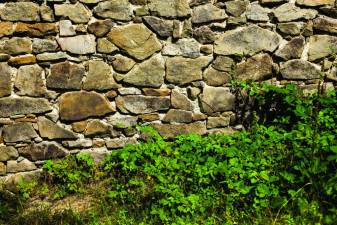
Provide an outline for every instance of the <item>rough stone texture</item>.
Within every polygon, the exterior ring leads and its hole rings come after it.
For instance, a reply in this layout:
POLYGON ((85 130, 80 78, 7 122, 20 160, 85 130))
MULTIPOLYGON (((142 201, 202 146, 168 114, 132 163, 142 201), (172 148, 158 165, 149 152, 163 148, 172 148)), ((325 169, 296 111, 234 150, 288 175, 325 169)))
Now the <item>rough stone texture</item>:
POLYGON ((60 117, 63 120, 69 121, 73 121, 85 119, 89 117, 98 116, 102 116, 115 111, 114 107, 107 100, 104 96, 94 92, 88 92, 83 91, 79 92, 69 92, 61 95, 59 99, 60 117))
POLYGON ((60 46, 63 51, 67 51, 74 54, 86 54, 95 53, 96 49, 95 35, 77 35, 79 36, 58 38, 57 40, 60 46))
POLYGON ((51 70, 50 74, 47 78, 46 83, 48 88, 54 89, 73 90, 77 90, 81 89, 82 78, 83 78, 85 71, 84 67, 80 65, 75 64, 68 62, 61 62, 63 63, 58 63, 51 66, 51 70))
POLYGON ((146 24, 157 34, 161 37, 169 37, 173 35, 173 21, 168 20, 164 20, 153 16, 147 16, 143 17, 145 24, 146 24))
POLYGON ((271 77, 272 75, 273 61, 269 54, 261 53, 250 58, 245 61, 238 64, 235 71, 236 77, 238 80, 249 81, 260 81, 265 80, 271 77))
POLYGON ((258 2, 252 2, 247 8, 246 14, 247 18, 248 19, 254 21, 261 21, 265 22, 269 21, 269 15, 271 12, 272 11, 268 8, 265 8, 261 6, 260 6, 258 2))
POLYGON ((131 56, 139 60, 143 60, 154 54, 157 51, 161 50, 162 46, 156 37, 154 33, 153 33, 147 28, 141 24, 130 24, 132 25, 127 25, 119 27, 113 28, 111 32, 108 35, 108 39, 114 43, 117 46, 123 49, 131 56))
POLYGON ((21 114, 38 114, 47 112, 52 110, 51 104, 45 99, 39 98, 21 97, 23 98, 6 97, 4 98, 0 98, 0 117, 7 117, 16 115, 21 114))
POLYGON ((159 16, 172 18, 177 17, 185 17, 191 14, 191 10, 190 8, 187 0, 173 0, 169 1, 155 0, 149 0, 148 2, 148 6, 151 12, 152 13, 159 16))
POLYGON ((8 64, 12 66, 17 66, 26 65, 35 64, 36 62, 36 57, 34 55, 28 54, 26 55, 19 56, 13 57, 12 57, 8 60, 8 64))
POLYGON ((164 55, 173 56, 181 55, 185 57, 192 58, 196 58, 200 56, 200 45, 196 40, 192 39, 180 39, 176 42, 177 43, 165 45, 162 51, 163 56, 164 55))
POLYGON ((167 113, 163 119, 164 122, 171 122, 182 123, 188 123, 192 122, 192 112, 183 110, 174 109, 170 109, 167 113))
POLYGON ((179 135, 185 134, 189 134, 193 133, 194 134, 198 134, 202 135, 206 133, 206 124, 203 122, 194 122, 196 123, 184 124, 152 124, 151 126, 159 132, 159 134, 166 138, 173 138, 179 135))
POLYGON ((27 159, 23 159, 23 160, 19 162, 17 161, 11 160, 7 162, 7 172, 10 173, 14 173, 27 171, 31 171, 37 169, 37 168, 34 163, 33 163, 27 159))
POLYGON ((61 16, 67 18, 68 18, 75 23, 87 23, 90 19, 91 15, 91 11, 87 9, 84 5, 80 3, 75 3, 77 4, 63 4, 59 5, 59 4, 54 5, 55 11, 55 15, 57 16, 61 16))
POLYGON ((0 175, 6 175, 6 165, 4 163, 0 162, 0 175))
POLYGON ((32 2, 16 2, 14 3, 6 3, 3 8, 0 9, 0 16, 2 20, 15 21, 23 21, 27 22, 38 21, 40 20, 39 7, 40 6, 32 2))
POLYGON ((219 8, 210 3, 209 4, 198 6, 193 9, 192 18, 192 23, 205 23, 222 20, 226 19, 228 17, 225 11, 225 10, 219 8))
POLYGON ((296 0, 296 3, 300 5, 309 6, 315 6, 328 5, 332 5, 336 2, 333 0, 296 0))
POLYGON ((275 55, 282 58, 286 60, 292 59, 301 58, 302 53, 303 53, 305 41, 304 37, 297 37, 293 38, 286 44, 278 49, 275 53, 275 55))
POLYGON ((130 21, 132 18, 132 13, 130 5, 128 1, 129 0, 111 0, 109 1, 105 1, 100 3, 95 7, 93 11, 96 16, 104 18, 109 18, 121 21, 130 21))
POLYGON ((332 54, 337 52, 337 37, 333 36, 325 35, 315 35, 310 37, 309 42, 309 53, 308 51, 309 60, 312 61, 323 58, 324 57, 332 55, 332 54))
POLYGON ((33 41, 32 47, 33 53, 37 53, 52 52, 56 51, 58 49, 58 45, 56 41, 54 40, 50 40, 34 38, 33 41))
POLYGON ((20 22, 16 24, 14 32, 20 35, 24 35, 36 37, 42 37, 48 35, 53 35, 57 33, 57 27, 55 23, 41 23, 29 24, 20 22))
POLYGON ((119 72, 127 72, 131 70, 134 66, 137 63, 134 60, 129 58, 122 55, 115 55, 113 59, 113 60, 112 64, 115 70, 119 72))
POLYGON ((36 65, 29 65, 25 66, 21 66, 18 70, 15 81, 15 88, 19 90, 17 92, 18 95, 23 95, 35 97, 44 96, 47 90, 44 82, 42 77, 43 73, 43 69, 40 66, 36 65))
POLYGON ((204 87, 203 92, 200 96, 200 100, 203 112, 207 113, 220 112, 233 110, 235 106, 235 97, 232 93, 231 95, 229 88, 219 87, 204 87))
POLYGON ((3 131, 3 135, 5 142, 14 142, 27 141, 32 139, 38 137, 38 136, 32 125, 28 123, 19 123, 17 124, 9 125, 4 127, 3 131))
POLYGON ((19 149, 19 153, 23 156, 32 161, 42 160, 51 159, 61 158, 66 156, 69 155, 68 151, 61 146, 56 143, 52 142, 50 143, 41 143, 37 144, 33 143, 25 147, 19 149))
POLYGON ((237 0, 233 0, 235 1, 229 1, 225 2, 226 10, 226 12, 233 16, 238 17, 243 14, 246 10, 247 7, 249 3, 249 1, 237 0))
POLYGON ((225 56, 217 56, 215 60, 212 63, 212 67, 217 70, 226 72, 230 72, 234 68, 235 64, 234 60, 232 58, 225 56))
POLYGON ((287 3, 285 4, 284 4, 275 9, 273 12, 275 16, 278 20, 280 22, 287 22, 296 20, 301 19, 313 19, 318 14, 317 10, 311 9, 303 9, 294 5, 293 3, 287 3))
POLYGON ((217 128, 226 127, 230 125, 230 117, 208 117, 207 124, 207 128, 217 128))
POLYGON ((0 162, 5 162, 9 160, 14 160, 19 157, 18 151, 13 147, 11 146, 0 146, 0 162))
POLYGON ((194 59, 189 59, 181 57, 168 58, 166 64, 166 79, 171 83, 182 85, 198 80, 202 80, 202 69, 206 67, 210 63, 211 59, 210 57, 203 57, 205 56, 194 59))
POLYGON ((106 38, 101 38, 97 40, 97 52, 102 53, 112 53, 118 51, 118 48, 106 38))
POLYGON ((328 32, 331 33, 337 33, 337 19, 332 18, 323 16, 325 17, 319 17, 313 20, 313 24, 315 29, 328 32))
POLYGON ((24 38, 14 37, 12 38, 4 41, 0 41, 0 52, 5 53, 12 55, 17 55, 21 54, 30 53, 32 52, 32 43, 30 39, 28 38, 24 38))
POLYGON ((292 35, 299 35, 301 33, 305 26, 305 23, 303 22, 288 22, 286 23, 279 23, 277 26, 277 27, 282 33, 292 35))
POLYGON ((287 79, 298 80, 317 79, 320 78, 321 73, 320 68, 316 65, 307 61, 303 60, 294 59, 286 62, 287 63, 281 64, 281 68, 280 71, 283 77, 283 78, 287 79))
POLYGON ((133 138, 115 138, 117 139, 112 139, 108 141, 106 141, 106 145, 108 149, 115 149, 122 148, 127 145, 133 144, 137 144, 137 140, 133 138))
POLYGON ((188 97, 184 95, 177 90, 173 89, 175 90, 172 90, 171 99, 171 104, 173 108, 187 110, 187 111, 191 111, 193 110, 193 106, 191 102, 188 98, 188 97))
POLYGON ((42 138, 46 138, 50 140, 59 139, 75 139, 77 138, 75 134, 72 132, 56 124, 50 120, 49 120, 44 117, 39 117, 37 123, 40 135, 42 138))
POLYGON ((88 62, 88 73, 86 77, 86 79, 83 84, 83 89, 88 90, 104 90, 111 89, 115 87, 117 87, 117 85, 113 77, 113 74, 112 69, 108 64, 103 61, 100 61, 92 60, 88 62))
POLYGON ((12 75, 11 69, 8 65, 7 63, 0 63, 0 98, 3 97, 8 96, 10 95, 12 90, 11 83, 11 73, 12 75))
POLYGON ((209 67, 204 73, 203 78, 207 85, 212 86, 221 86, 227 83, 231 80, 231 76, 229 73, 217 70, 212 67, 209 67))
POLYGON ((14 32, 14 27, 12 22, 0 22, 0 38, 4 37, 5 36, 9 36, 13 34, 14 32))
MULTIPOLYGON (((59 23, 59 32, 60 36, 72 36, 76 35, 75 27, 73 26, 71 21, 69 20, 61 20, 59 23)), ((89 31, 89 28, 88 29, 89 31)))
POLYGON ((114 25, 114 22, 113 24, 112 20, 107 19, 105 20, 99 20, 89 24, 88 27, 88 31, 93 34, 97 37, 102 37, 106 35, 111 29, 114 25))
POLYGON ((89 122, 88 123, 84 131, 84 135, 89 137, 106 135, 110 134, 110 131, 109 126, 99 120, 93 120, 89 122))
POLYGON ((238 28, 234 30, 228 31, 221 35, 219 39, 215 41, 215 46, 214 53, 221 55, 246 54, 253 54, 260 51, 266 51, 273 52, 279 45, 281 40, 280 36, 273 32, 259 27, 254 25, 242 28, 238 28))
POLYGON ((125 82, 133 85, 147 87, 159 87, 164 83, 165 69, 165 62, 162 56, 158 54, 152 57, 148 60, 140 64, 135 66, 125 77, 123 80, 125 82))
POLYGON ((116 104, 120 111, 124 113, 140 114, 151 113, 159 111, 168 110, 170 106, 170 99, 165 97, 140 96, 138 95, 130 95, 122 97, 120 96, 116 98, 116 104))

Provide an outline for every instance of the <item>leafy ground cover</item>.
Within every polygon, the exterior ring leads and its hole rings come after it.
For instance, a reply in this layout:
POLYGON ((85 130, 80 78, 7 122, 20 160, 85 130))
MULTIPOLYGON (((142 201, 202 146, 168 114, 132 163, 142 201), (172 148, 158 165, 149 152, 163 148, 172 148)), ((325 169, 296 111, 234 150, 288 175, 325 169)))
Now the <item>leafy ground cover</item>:
POLYGON ((57 161, 47 161, 43 167, 44 173, 43 179, 36 183, 20 182, 17 195, 12 195, 3 190, 0 194, 0 223, 7 224, 138 224, 170 224, 175 225, 214 224, 337 224, 337 138, 337 103, 336 92, 332 91, 325 93, 319 88, 312 94, 306 94, 294 85, 279 87, 264 85, 242 86, 238 88, 242 98, 238 104, 241 108, 241 122, 246 124, 246 129, 231 135, 210 135, 202 137, 194 134, 180 136, 173 140, 165 140, 150 127, 139 127, 148 139, 137 145, 130 145, 109 155, 100 166, 96 166, 90 156, 81 154, 57 161))

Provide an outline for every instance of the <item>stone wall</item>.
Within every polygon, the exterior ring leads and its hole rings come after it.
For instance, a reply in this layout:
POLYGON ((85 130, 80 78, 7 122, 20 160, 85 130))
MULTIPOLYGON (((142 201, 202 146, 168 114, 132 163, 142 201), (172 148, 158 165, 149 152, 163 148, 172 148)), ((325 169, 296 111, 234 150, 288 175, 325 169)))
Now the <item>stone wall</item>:
POLYGON ((321 75, 325 72, 332 88, 337 78, 335 56, 337 48, 337 4, 335 0, 172 0, 43 0, 21 1, 1 1, 0 10, 0 176, 12 179, 14 174, 33 175, 46 159, 58 158, 84 151, 91 153, 98 159, 109 151, 137 141, 139 136, 134 126, 138 123, 152 124, 163 136, 170 137, 189 132, 203 134, 218 132, 230 132, 236 129, 235 98, 228 87, 231 80, 256 81, 268 80, 276 84, 294 82, 309 89, 315 87, 321 75))

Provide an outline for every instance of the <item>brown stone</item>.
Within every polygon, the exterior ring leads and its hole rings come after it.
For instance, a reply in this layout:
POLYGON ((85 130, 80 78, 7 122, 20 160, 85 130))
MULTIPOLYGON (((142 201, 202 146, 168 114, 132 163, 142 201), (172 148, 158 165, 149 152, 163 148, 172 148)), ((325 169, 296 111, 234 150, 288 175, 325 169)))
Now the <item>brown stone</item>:
POLYGON ((205 87, 202 94, 200 96, 200 100, 203 112, 208 113, 221 112, 233 110, 235 106, 235 97, 230 91, 228 88, 220 87, 205 87))
POLYGON ((156 89, 152 88, 144 88, 142 89, 145 95, 150 96, 169 96, 171 93, 171 89, 165 88, 156 89))
POLYGON ((72 128, 75 132, 80 133, 84 131, 87 125, 88 121, 78 121, 80 122, 76 122, 72 123, 72 128))
POLYGON ((133 95, 130 95, 126 96, 118 96, 116 99, 116 104, 120 111, 124 113, 143 114, 166 110, 169 109, 170 105, 170 99, 166 97, 157 97, 147 96, 133 95))
POLYGON ((229 126, 230 122, 230 117, 208 117, 207 122, 207 128, 211 129, 214 128, 218 128, 225 127, 229 126))
POLYGON ((337 32, 337 19, 332 18, 323 16, 322 16, 313 20, 313 24, 314 28, 318 30, 325 31, 327 32, 336 34, 337 32))
POLYGON ((102 37, 106 35, 111 29, 114 25, 114 24, 111 20, 107 19, 108 20, 99 20, 89 24, 88 27, 88 31, 93 34, 97 37, 102 37))
POLYGON ((25 55, 13 57, 10 58, 8 62, 10 65, 15 66, 28 65, 37 63, 36 62, 36 57, 33 55, 28 54, 30 55, 25 55))
POLYGON ((36 65, 27 65, 25 66, 21 66, 18 70, 17 75, 15 81, 15 87, 18 91, 17 92, 18 95, 24 95, 28 96, 37 97, 43 96, 45 95, 47 90, 43 80, 43 70, 40 66, 36 65))
POLYGON ((221 86, 227 83, 232 79, 229 73, 217 70, 212 67, 209 67, 204 73, 203 78, 207 85, 212 86, 221 86))
POLYGON ((113 58, 112 64, 115 70, 119 72, 127 72, 131 70, 134 66, 137 63, 134 60, 122 55, 115 55, 113 58))
POLYGON ((235 71, 237 79, 247 81, 260 81, 265 80, 271 77, 272 76, 273 62, 272 58, 268 54, 264 53, 260 53, 260 54, 254 56, 250 58, 245 61, 238 64, 235 71))
POLYGON ((5 36, 9 36, 13 34, 14 30, 13 23, 11 22, 0 22, 0 38, 5 36))
POLYGON ((31 171, 37 169, 37 168, 34 163, 33 163, 27 159, 25 159, 19 162, 12 160, 8 161, 7 164, 7 172, 10 173, 14 173, 27 171, 31 171))
POLYGON ((0 98, 3 97, 8 96, 10 95, 12 90, 11 83, 11 76, 12 72, 11 71, 11 67, 9 67, 7 63, 0 63, 0 98))
POLYGON ((39 9, 39 5, 35 3, 31 2, 14 2, 12 3, 11 2, 4 4, 4 5, 0 10, 0 16, 2 20, 13 21, 23 21, 27 22, 38 21, 40 20, 39 9))
POLYGON ((141 121, 146 122, 150 122, 158 120, 160 120, 160 117, 158 113, 149 113, 151 114, 146 114, 140 115, 140 117, 141 121))
POLYGON ((14 147, 10 146, 0 146, 0 162, 5 162, 9 160, 13 160, 18 158, 19 156, 19 155, 17 151, 14 147))
POLYGON ((302 53, 304 49, 305 40, 304 37, 300 36, 301 37, 296 37, 291 39, 288 43, 281 47, 276 51, 275 55, 282 58, 286 60, 292 59, 301 58, 302 53))
POLYGON ((330 5, 334 5, 335 1, 336 0, 296 0, 296 3, 300 5, 309 6, 313 6, 330 5))
POLYGON ((197 134, 202 135, 206 133, 206 124, 203 122, 194 122, 196 123, 184 124, 152 124, 151 126, 156 129, 159 133, 161 135, 166 138, 173 138, 179 135, 186 134, 197 134))
POLYGON ((6 165, 4 163, 0 162, 0 175, 6 175, 6 165))
POLYGON ((176 109, 170 109, 167 113, 163 119, 164 122, 169 122, 184 123, 188 123, 192 122, 192 115, 193 115, 191 111, 180 110, 176 109))
POLYGON ((178 91, 179 90, 174 89, 172 90, 171 99, 171 104, 173 108, 187 110, 187 111, 191 111, 193 110, 193 106, 191 101, 188 99, 189 98, 178 91))
POLYGON ((23 97, 19 98, 9 97, 3 97, 5 98, 0 98, 0 117, 7 117, 16 115, 27 114, 39 114, 47 112, 52 110, 52 108, 50 104, 46 99, 38 98, 23 97))
POLYGON ((83 66, 71 63, 67 61, 68 62, 63 62, 55 64, 52 65, 50 74, 47 78, 46 83, 48 88, 54 89, 77 90, 81 89, 82 81, 82 79, 85 73, 85 70, 83 66))
POLYGON ((16 142, 27 141, 35 138, 38 137, 38 136, 32 125, 29 123, 19 123, 10 125, 4 127, 3 131, 3 135, 5 142, 16 142))
POLYGON ((29 38, 13 37, 13 38, 3 41, 0 44, 0 52, 2 53, 6 53, 12 55, 17 55, 21 54, 30 53, 32 52, 32 42, 29 38))
POLYGON ((105 136, 110 134, 110 130, 108 125, 99 120, 91 120, 93 121, 89 121, 84 132, 84 135, 87 136, 91 137, 98 136, 105 136))
POLYGON ((41 37, 49 35, 55 35, 58 31, 57 27, 55 23, 36 23, 32 24, 22 23, 20 22, 16 24, 15 31, 16 34, 24 35, 29 36, 37 37, 41 37))
POLYGON ((43 142, 38 144, 32 143, 29 145, 25 147, 19 149, 19 153, 23 156, 32 161, 43 160, 53 159, 65 157, 65 156, 69 155, 68 151, 58 144, 56 143, 47 143, 43 142))
POLYGON ((60 117, 63 120, 69 121, 73 121, 85 119, 89 117, 103 116, 109 113, 115 112, 115 108, 111 104, 103 95, 93 92, 79 91, 81 92, 69 92, 61 95, 59 99, 60 117))
POLYGON ((60 126, 49 120, 44 117, 39 117, 37 122, 39 130, 40 135, 42 138, 46 138, 51 140, 56 139, 75 139, 77 138, 75 134, 72 132, 60 126))

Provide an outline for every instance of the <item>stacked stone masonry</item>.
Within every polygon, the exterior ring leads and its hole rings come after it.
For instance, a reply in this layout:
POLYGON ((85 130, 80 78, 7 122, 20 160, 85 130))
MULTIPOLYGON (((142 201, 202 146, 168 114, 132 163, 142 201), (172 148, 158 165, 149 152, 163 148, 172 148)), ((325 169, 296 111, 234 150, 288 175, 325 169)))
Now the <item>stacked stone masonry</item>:
POLYGON ((231 132, 241 127, 236 123, 235 107, 235 97, 231 92, 229 86, 232 80, 251 81, 268 81, 275 84, 294 82, 309 90, 315 88, 320 77, 325 74, 328 79, 328 86, 333 89, 337 78, 337 0, 261 0, 257 1, 241 0, 58 0, 12 1, 0 3, 0 178, 15 181, 20 176, 32 177, 45 160, 59 158, 80 152, 88 152, 98 159, 110 151, 138 141, 141 136, 134 125, 141 123, 150 124, 167 138, 186 133, 196 133, 201 134, 231 132))

